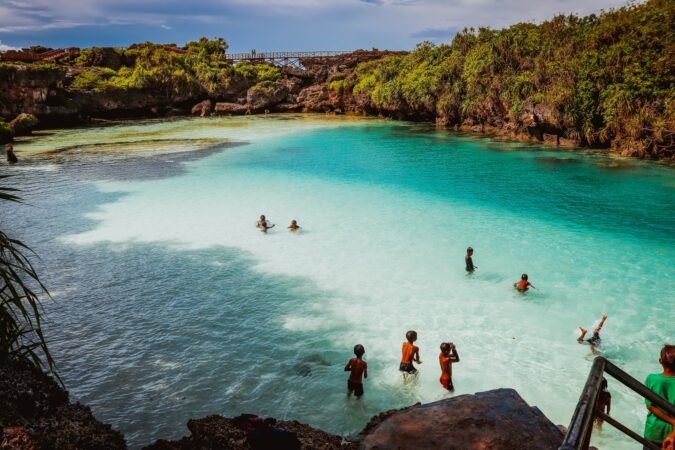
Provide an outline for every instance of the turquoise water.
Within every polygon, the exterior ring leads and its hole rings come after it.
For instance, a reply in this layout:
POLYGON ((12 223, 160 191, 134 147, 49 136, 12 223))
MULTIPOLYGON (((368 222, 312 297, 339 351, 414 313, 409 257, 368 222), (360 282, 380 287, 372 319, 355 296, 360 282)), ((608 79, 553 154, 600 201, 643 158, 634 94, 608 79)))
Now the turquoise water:
MULTIPOLYGON (((501 387, 512 387, 556 423, 568 422, 593 359, 590 348, 576 343, 576 326, 592 327, 603 312, 608 314, 601 353, 640 379, 657 370, 661 344, 675 340, 672 312, 675 296, 675 173, 672 168, 585 152, 562 151, 453 134, 424 125, 371 120, 330 119, 317 116, 275 116, 268 118, 230 118, 63 131, 18 146, 27 163, 12 169, 31 207, 10 207, 0 223, 34 246, 43 259, 39 266, 56 298, 46 304, 52 347, 71 395, 92 406, 95 414, 124 432, 132 448, 159 438, 175 438, 188 433, 183 424, 190 418, 215 413, 232 416, 244 412, 300 420, 337 434, 357 433, 371 416, 385 409, 501 387), (356 342, 365 345, 370 374, 361 401, 344 397, 346 375, 342 370, 356 342), (418 330, 422 361, 418 378, 406 384, 398 371, 400 347, 407 329, 418 330), (455 394, 445 393, 439 384, 438 345, 447 339, 456 343, 462 361, 454 368, 455 394), (30 153, 67 147, 75 142, 107 142, 118 146, 115 152, 44 158, 30 153), (158 137, 183 140, 181 148, 164 154, 161 140, 139 153, 125 153, 125 145, 158 137), (522 295, 511 289, 523 271, 538 289, 522 295), (463 258, 467 245, 475 247, 476 274, 465 274, 463 258), (262 212, 278 226, 265 235, 252 226, 262 212), (194 139, 211 139, 209 148, 185 153, 185 144, 194 139), (290 219, 297 219, 304 231, 295 235, 284 230, 290 219)), ((645 411, 639 398, 609 381, 614 396, 613 415, 640 431, 645 411)), ((602 448, 635 448, 607 426, 594 440, 602 448)))

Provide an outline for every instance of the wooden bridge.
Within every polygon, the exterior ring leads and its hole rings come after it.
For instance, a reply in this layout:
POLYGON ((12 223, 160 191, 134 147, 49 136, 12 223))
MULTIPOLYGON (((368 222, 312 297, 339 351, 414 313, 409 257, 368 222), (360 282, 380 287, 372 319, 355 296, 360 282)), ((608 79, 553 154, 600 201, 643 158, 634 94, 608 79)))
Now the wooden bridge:
POLYGON ((233 63, 244 61, 255 63, 264 63, 279 66, 285 66, 302 67, 301 59, 315 59, 331 57, 352 53, 352 51, 318 51, 296 52, 257 52, 253 51, 248 53, 234 53, 226 54, 227 61, 233 63))

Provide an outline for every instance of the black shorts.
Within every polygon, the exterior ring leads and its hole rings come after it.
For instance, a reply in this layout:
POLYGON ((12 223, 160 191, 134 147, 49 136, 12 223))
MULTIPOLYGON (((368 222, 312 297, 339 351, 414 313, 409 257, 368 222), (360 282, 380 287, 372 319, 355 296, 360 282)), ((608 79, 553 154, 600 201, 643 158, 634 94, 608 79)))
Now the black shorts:
POLYGON ((352 392, 358 397, 362 396, 364 392, 362 383, 356 383, 349 381, 348 382, 348 391, 351 395, 352 392))
POLYGON ((417 369, 413 366, 412 362, 410 363, 405 363, 401 362, 400 365, 399 369, 400 371, 410 373, 408 374, 413 374, 417 373, 417 369))

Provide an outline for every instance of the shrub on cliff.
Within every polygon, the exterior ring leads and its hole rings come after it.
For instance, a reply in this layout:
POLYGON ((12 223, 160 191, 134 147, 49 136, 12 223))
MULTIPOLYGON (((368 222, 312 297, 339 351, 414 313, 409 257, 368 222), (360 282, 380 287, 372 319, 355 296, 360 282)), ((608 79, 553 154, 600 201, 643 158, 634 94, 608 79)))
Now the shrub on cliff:
POLYGON ((496 123, 507 121, 522 125, 523 114, 531 116, 537 112, 537 119, 589 145, 608 145, 614 140, 626 138, 640 140, 653 153, 672 154, 674 150, 675 128, 675 59, 671 56, 675 33, 671 25, 675 10, 675 3, 665 0, 650 0, 642 4, 636 4, 586 17, 558 16, 541 24, 521 23, 502 30, 480 29, 464 29, 447 45, 420 44, 415 51, 405 56, 392 56, 360 65, 346 84, 356 94, 368 95, 373 106, 385 111, 415 111, 446 118, 450 124, 463 122, 496 123))

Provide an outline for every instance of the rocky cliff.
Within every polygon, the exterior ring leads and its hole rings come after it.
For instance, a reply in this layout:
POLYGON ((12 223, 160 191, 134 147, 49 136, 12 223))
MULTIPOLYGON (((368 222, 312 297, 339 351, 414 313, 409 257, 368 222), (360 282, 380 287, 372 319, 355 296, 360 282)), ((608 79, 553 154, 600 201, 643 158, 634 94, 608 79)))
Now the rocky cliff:
MULTIPOLYGON (((358 436, 346 437, 334 435, 295 421, 283 421, 246 414, 230 419, 216 415, 189 421, 187 425, 190 435, 177 441, 159 440, 143 450, 199 450, 212 449, 255 450, 279 449, 288 450, 358 450, 397 449, 500 450, 528 449, 555 450, 562 441, 562 433, 537 408, 529 406, 513 389, 500 389, 492 391, 450 398, 424 405, 419 404, 400 410, 391 410, 374 417, 358 436)), ((123 435, 95 419, 88 407, 77 403, 70 403, 68 394, 53 379, 27 363, 15 360, 4 360, 0 366, 0 450, 45 450, 49 449, 80 450, 118 450, 127 448, 123 435)))

